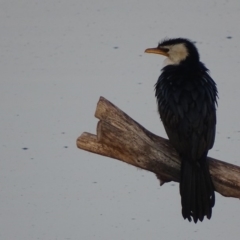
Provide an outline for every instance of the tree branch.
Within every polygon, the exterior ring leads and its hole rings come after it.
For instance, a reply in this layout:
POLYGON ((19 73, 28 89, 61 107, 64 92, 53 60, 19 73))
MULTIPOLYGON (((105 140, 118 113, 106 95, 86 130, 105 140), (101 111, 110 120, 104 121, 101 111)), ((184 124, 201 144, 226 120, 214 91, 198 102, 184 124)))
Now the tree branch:
MULTIPOLYGON (((97 127, 97 135, 84 132, 77 140, 77 144, 78 148, 101 155, 117 159, 132 165, 155 173, 160 180, 162 185, 164 182, 173 181, 179 182, 180 172, 180 160, 178 155, 174 148, 170 144, 168 140, 151 133, 110 102, 101 96, 96 108, 95 117, 99 119, 97 127)), ((240 167, 208 157, 210 171, 216 191, 225 196, 240 198, 240 167)))

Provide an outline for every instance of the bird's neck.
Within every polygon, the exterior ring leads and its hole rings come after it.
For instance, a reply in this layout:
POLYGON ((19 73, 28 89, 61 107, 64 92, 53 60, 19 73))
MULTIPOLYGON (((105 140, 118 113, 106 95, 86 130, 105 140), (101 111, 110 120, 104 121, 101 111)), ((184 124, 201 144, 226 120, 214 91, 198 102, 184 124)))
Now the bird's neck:
POLYGON ((184 71, 194 72, 200 70, 207 70, 204 66, 200 61, 196 61, 189 59, 185 61, 183 61, 177 64, 178 63, 173 62, 170 58, 166 58, 163 62, 163 65, 162 70, 170 68, 173 69, 178 69, 184 71))
POLYGON ((168 57, 163 61, 163 68, 170 65, 173 66, 177 66, 175 67, 180 66, 180 67, 183 66, 190 66, 188 67, 193 68, 197 67, 198 69, 199 64, 201 64, 199 60, 199 58, 192 57, 188 57, 184 60, 180 61, 174 60, 172 58, 168 57))
POLYGON ((177 64, 173 62, 170 58, 166 58, 163 62, 163 67, 162 65, 163 68, 169 65, 175 65, 177 64))

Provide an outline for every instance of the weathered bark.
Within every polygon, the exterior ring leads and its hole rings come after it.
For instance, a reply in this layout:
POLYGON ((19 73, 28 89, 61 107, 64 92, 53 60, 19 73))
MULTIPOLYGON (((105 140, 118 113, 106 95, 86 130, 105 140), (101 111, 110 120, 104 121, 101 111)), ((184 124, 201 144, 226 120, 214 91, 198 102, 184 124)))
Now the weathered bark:
MULTIPOLYGON (((80 149, 117 159, 140 168, 150 171, 156 174, 163 184, 164 182, 173 181, 179 182, 180 170, 180 160, 178 155, 174 148, 170 144, 168 140, 151 133, 110 102, 102 97, 100 97, 95 114, 96 118, 100 119, 97 126, 97 136, 89 133, 83 133, 77 140, 77 145, 80 149)), ((240 167, 224 162, 208 157, 211 176, 215 187, 216 191, 225 196, 240 198, 240 167)))

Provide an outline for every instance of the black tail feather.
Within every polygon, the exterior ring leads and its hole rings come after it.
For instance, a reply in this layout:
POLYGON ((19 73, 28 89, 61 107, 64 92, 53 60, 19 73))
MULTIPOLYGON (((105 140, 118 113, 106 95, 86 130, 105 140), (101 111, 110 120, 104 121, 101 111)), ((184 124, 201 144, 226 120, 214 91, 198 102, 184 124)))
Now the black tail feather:
POLYGON ((210 220, 212 213, 212 209, 215 203, 214 189, 209 171, 208 164, 205 158, 200 161, 196 162, 189 161, 186 159, 182 159, 181 172, 180 190, 182 206, 182 214, 184 219, 188 219, 190 221, 193 219, 195 223, 199 220, 202 221, 205 215, 210 220))

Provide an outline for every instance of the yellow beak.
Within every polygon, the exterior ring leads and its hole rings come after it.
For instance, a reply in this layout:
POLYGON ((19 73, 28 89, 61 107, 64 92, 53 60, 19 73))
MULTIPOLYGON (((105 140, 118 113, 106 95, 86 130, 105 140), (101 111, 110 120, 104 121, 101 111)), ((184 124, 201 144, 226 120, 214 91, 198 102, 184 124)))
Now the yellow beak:
POLYGON ((169 56, 168 53, 163 50, 162 50, 158 48, 149 48, 145 50, 145 53, 150 53, 163 55, 168 57, 169 56))

